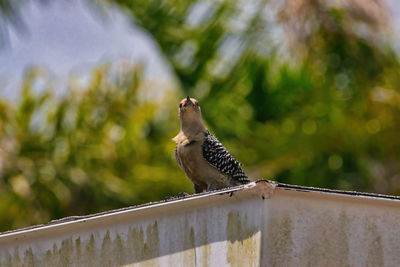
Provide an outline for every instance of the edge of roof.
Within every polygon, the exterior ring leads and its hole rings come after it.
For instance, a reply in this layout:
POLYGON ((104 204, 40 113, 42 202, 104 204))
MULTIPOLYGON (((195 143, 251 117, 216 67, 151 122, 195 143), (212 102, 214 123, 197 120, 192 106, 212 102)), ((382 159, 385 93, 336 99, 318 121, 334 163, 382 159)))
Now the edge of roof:
MULTIPOLYGON (((332 189, 313 187, 304 186, 287 184, 281 183, 276 182, 276 184, 277 188, 281 188, 287 190, 292 190, 306 192, 315 192, 333 194, 352 196, 366 197, 380 199, 384 199, 400 201, 400 196, 390 195, 381 194, 375 193, 362 192, 354 191, 349 191, 332 189)), ((269 181, 267 180, 257 180, 256 183, 262 182, 265 181, 269 181)))
POLYGON ((0 238, 28 231, 33 231, 38 229, 51 227, 64 224, 85 220, 96 217, 117 213, 142 209, 152 207, 175 203, 186 200, 197 199, 213 196, 229 194, 233 194, 235 192, 253 188, 258 184, 264 183, 278 189, 289 190, 304 192, 308 192, 332 194, 347 196, 364 197, 376 199, 391 200, 400 201, 400 196, 387 195, 381 194, 339 190, 330 189, 286 184, 264 179, 262 179, 248 184, 207 192, 196 194, 180 196, 174 196, 160 201, 152 202, 131 206, 121 208, 87 215, 77 216, 71 216, 59 219, 53 220, 45 224, 41 224, 18 229, 0 232, 0 238))

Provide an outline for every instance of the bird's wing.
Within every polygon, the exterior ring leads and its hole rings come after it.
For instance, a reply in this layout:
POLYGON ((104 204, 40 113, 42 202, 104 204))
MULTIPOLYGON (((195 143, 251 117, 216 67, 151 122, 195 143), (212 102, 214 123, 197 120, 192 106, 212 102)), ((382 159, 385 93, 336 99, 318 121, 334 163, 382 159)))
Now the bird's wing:
POLYGON ((203 142, 202 146, 202 150, 203 156, 212 166, 216 167, 219 171, 232 177, 234 180, 244 184, 250 182, 247 176, 241 168, 241 163, 234 159, 233 157, 219 141, 217 138, 208 131, 206 131, 203 142))

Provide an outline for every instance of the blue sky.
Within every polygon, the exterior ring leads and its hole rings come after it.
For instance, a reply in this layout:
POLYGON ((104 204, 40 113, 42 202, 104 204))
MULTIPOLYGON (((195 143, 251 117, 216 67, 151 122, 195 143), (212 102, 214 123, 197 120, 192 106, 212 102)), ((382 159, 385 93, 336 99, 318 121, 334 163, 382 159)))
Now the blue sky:
POLYGON ((104 61, 108 62, 122 60, 136 62, 146 62, 148 71, 147 75, 163 79, 168 77, 168 70, 159 53, 155 43, 141 30, 132 26, 128 18, 116 10, 108 12, 105 17, 101 17, 82 1, 76 0, 60 0, 46 5, 40 4, 36 1, 32 1, 22 7, 22 16, 28 27, 28 32, 20 32, 10 28, 9 43, 0 52, 0 78, 4 84, 0 84, 0 95, 13 98, 19 94, 13 91, 24 74, 25 69, 34 64, 45 68, 57 79, 66 79, 71 73, 84 74, 94 66, 104 61))
MULTIPOLYGON (((28 31, 21 33, 11 28, 8 45, 0 51, 0 96, 15 98, 18 94, 15 89, 23 76, 24 70, 33 64, 46 68, 52 75, 55 80, 65 81, 71 73, 84 74, 91 70, 93 66, 105 61, 111 62, 120 60, 136 62, 146 62, 148 69, 147 75, 159 79, 168 79, 168 68, 158 51, 156 44, 142 31, 131 24, 126 16, 116 10, 108 12, 106 18, 102 18, 81 0, 58 0, 46 5, 39 4, 38 1, 30 1, 22 7, 22 16, 27 23, 28 31)), ((400 44, 400 2, 396 0, 389 0, 395 26, 395 33, 400 44)))

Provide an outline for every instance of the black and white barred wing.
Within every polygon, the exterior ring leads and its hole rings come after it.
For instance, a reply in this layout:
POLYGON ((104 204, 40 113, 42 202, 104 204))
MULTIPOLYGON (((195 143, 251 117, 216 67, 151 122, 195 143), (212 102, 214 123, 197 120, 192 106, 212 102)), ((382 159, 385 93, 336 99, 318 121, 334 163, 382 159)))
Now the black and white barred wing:
POLYGON ((219 141, 214 135, 207 131, 205 135, 202 147, 203 156, 208 162, 219 170, 219 171, 232 177, 232 179, 239 182, 244 184, 250 182, 248 178, 241 168, 241 163, 234 159, 233 157, 219 141))

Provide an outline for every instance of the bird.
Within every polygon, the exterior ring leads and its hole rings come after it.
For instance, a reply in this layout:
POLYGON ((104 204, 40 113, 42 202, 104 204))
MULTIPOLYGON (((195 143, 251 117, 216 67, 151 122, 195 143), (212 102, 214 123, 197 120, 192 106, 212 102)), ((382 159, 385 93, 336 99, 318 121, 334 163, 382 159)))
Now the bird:
POLYGON ((196 99, 188 96, 180 101, 179 106, 180 132, 172 139, 177 145, 175 149, 175 155, 177 163, 194 185, 194 193, 200 193, 206 191, 211 191, 233 186, 249 183, 249 179, 241 167, 242 164, 234 158, 214 135, 210 133, 204 124, 200 107, 196 99))

